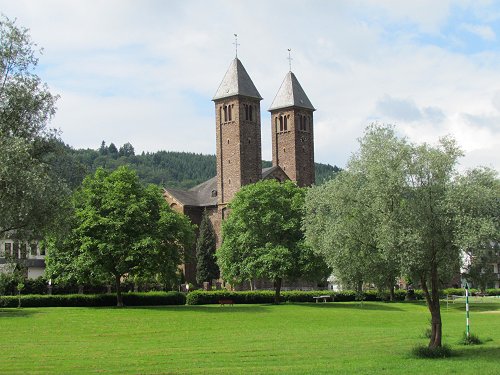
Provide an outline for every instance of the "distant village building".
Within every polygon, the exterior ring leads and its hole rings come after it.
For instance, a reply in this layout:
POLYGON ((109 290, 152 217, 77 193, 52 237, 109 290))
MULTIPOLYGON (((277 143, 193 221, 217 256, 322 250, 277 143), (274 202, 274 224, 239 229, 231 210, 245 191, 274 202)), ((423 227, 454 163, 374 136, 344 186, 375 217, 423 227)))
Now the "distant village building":
MULTIPOLYGON (((314 108, 293 72, 288 71, 269 109, 271 116, 270 127, 272 138, 272 167, 262 169, 261 144, 261 115, 260 102, 262 98, 240 60, 236 57, 231 63, 213 99, 215 106, 215 123, 217 176, 188 190, 165 189, 164 195, 171 208, 188 216, 195 225, 200 225, 203 211, 207 211, 216 233, 218 246, 221 241, 221 224, 227 215, 227 205, 242 186, 264 179, 275 179, 279 181, 292 180, 302 187, 312 185, 315 181, 313 128, 313 116, 314 108)), ((185 278, 189 282, 195 282, 196 276, 195 252, 194 247, 186 256, 184 267, 185 278)))
POLYGON ((26 273, 26 277, 33 279, 43 276, 45 269, 45 252, 44 248, 40 246, 38 241, 21 241, 13 239, 0 239, 0 272, 8 272, 18 263, 26 273))

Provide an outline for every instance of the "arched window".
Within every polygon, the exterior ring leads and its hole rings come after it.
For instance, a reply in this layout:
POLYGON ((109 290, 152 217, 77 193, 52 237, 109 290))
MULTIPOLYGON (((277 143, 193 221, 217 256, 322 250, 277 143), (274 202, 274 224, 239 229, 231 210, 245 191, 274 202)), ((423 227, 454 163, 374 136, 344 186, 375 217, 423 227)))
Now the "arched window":
POLYGON ((231 121, 232 121, 232 105, 229 105, 228 108, 228 120, 231 121))
POLYGON ((284 128, 283 125, 283 116, 280 116, 279 120, 280 126, 280 132, 282 132, 284 128))
POLYGON ((223 108, 224 114, 224 122, 227 122, 228 120, 228 107, 226 104, 223 108))
POLYGON ((253 106, 251 105, 247 106, 249 107, 249 120, 252 121, 253 121, 253 106))
POLYGON ((287 120, 288 116, 283 116, 284 118, 284 131, 287 131, 287 120))
POLYGON ((275 123, 276 133, 280 132, 279 131, 278 118, 279 117, 275 117, 275 123))

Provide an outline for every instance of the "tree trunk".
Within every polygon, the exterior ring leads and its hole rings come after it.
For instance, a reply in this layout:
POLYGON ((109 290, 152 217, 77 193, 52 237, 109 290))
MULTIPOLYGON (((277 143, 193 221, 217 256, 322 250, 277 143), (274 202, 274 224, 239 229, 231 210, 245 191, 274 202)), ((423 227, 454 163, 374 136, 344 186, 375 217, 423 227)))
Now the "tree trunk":
POLYGON ((117 307, 123 307, 123 301, 121 289, 121 275, 115 275, 116 294, 117 296, 117 307))
POLYGON ((280 278, 276 278, 274 282, 275 290, 275 295, 274 302, 275 304, 279 304, 280 302, 280 294, 282 283, 282 279, 280 278))
POLYGON ((390 301, 393 302, 395 301, 395 289, 394 285, 390 285, 389 289, 390 295, 390 301))
POLYGON ((431 333, 428 347, 433 348, 442 347, 442 323, 440 311, 439 291, 438 287, 437 270, 435 266, 431 266, 431 291, 429 292, 425 278, 422 277, 421 280, 422 287, 431 316, 431 333))

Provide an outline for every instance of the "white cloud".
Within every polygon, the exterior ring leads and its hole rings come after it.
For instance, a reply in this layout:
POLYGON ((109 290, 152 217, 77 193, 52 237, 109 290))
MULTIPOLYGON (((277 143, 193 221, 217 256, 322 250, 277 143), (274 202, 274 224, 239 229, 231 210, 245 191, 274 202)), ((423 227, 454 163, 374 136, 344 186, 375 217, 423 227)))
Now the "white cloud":
POLYGON ((462 27, 465 30, 485 40, 489 41, 493 41, 496 39, 496 35, 494 31, 490 26, 484 25, 463 24, 462 27))
MULTIPOLYGON (((181 2, 117 0, 110 1, 18 0, 0 0, 0 9, 11 18, 17 17, 19 24, 30 28, 33 40, 45 48, 41 61, 40 75, 61 98, 54 125, 62 129, 65 141, 76 147, 98 147, 102 139, 119 145, 130 141, 139 152, 163 149, 215 153, 215 140, 212 98, 234 54, 233 33, 239 33, 239 56, 264 99, 261 104, 263 157, 270 161, 270 117, 267 111, 288 69, 287 48, 292 48, 292 68, 315 107, 315 144, 316 160, 342 166, 357 147, 357 139, 371 121, 396 123, 399 131, 416 142, 434 142, 441 136, 452 133, 467 152, 464 163, 492 164, 500 170, 500 161, 488 151, 500 148, 497 121, 500 109, 500 61, 498 48, 474 54, 458 53, 449 34, 438 42, 425 40, 431 35, 441 39, 445 27, 455 22, 458 29, 464 22, 462 18, 453 19, 453 9, 457 8, 477 14, 495 14, 490 5, 471 1, 335 1, 273 1, 185 1, 181 2)), ((466 24, 475 26, 487 39, 489 25, 467 19, 466 24)))

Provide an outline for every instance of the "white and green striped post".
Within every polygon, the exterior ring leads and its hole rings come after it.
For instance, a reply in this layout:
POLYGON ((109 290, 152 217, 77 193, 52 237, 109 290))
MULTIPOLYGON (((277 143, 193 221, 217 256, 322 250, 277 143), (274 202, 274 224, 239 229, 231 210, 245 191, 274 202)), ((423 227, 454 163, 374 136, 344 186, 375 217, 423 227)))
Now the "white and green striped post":
POLYGON ((470 336, 469 314, 469 298, 468 300, 469 294, 469 287, 467 281, 465 284, 466 306, 466 335, 468 339, 470 336))

